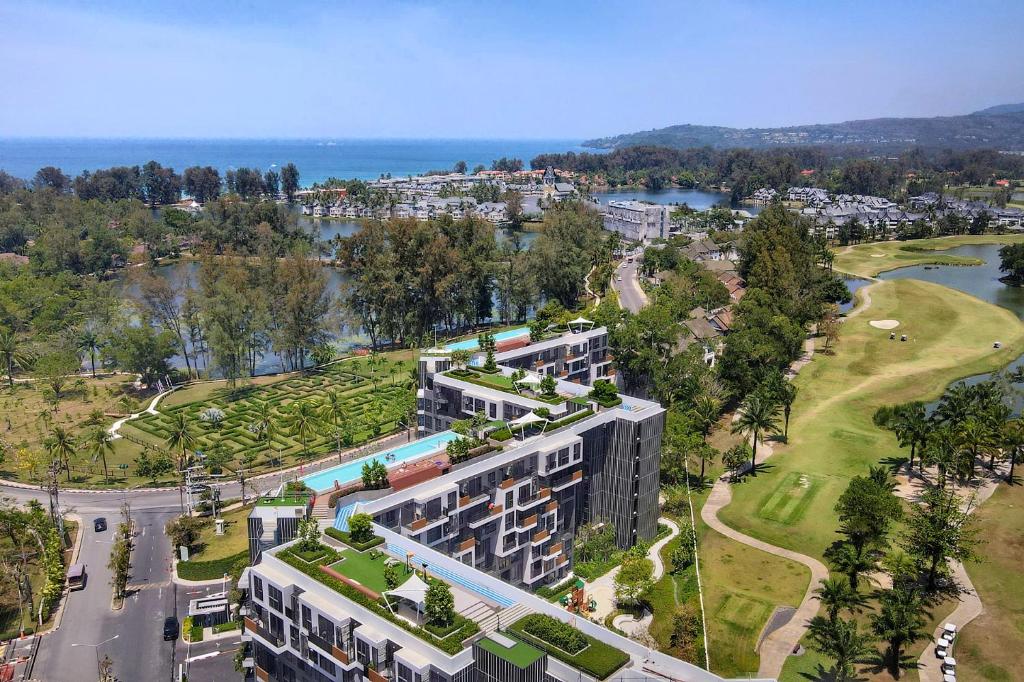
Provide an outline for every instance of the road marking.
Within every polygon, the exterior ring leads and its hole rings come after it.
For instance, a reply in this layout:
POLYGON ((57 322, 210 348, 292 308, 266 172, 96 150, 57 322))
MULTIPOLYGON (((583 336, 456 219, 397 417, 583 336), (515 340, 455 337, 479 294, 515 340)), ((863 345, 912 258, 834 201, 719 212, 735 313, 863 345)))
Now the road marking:
POLYGON ((139 583, 132 583, 127 585, 126 589, 131 590, 139 591, 156 588, 162 588, 170 585, 170 581, 163 581, 161 582, 139 583))
POLYGON ((224 653, 218 650, 192 657, 186 659, 186 663, 190 663, 214 657, 222 653, 224 653))

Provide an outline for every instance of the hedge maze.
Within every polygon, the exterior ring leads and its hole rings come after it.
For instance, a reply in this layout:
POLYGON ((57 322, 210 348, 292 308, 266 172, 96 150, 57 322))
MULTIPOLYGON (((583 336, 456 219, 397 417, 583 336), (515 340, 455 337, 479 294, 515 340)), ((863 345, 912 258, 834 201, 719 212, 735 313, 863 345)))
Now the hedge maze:
MULTIPOLYGON (((249 452, 259 456, 253 464, 257 469, 278 464, 286 457, 302 457, 302 443, 292 432, 288 416, 289 406, 300 400, 322 401, 326 392, 331 389, 337 390, 345 405, 351 438, 347 445, 358 445, 376 436, 395 430, 402 415, 402 402, 408 401, 411 390, 408 384, 407 370, 413 365, 407 362, 390 363, 376 373, 376 388, 367 361, 354 360, 335 363, 321 370, 268 385, 243 387, 235 390, 223 389, 208 398, 161 410, 155 415, 147 414, 122 426, 122 435, 143 444, 165 450, 171 413, 186 412, 196 436, 195 450, 208 454, 219 446, 228 457, 226 468, 234 470, 249 452), (273 435, 269 442, 260 439, 257 424, 258 407, 264 401, 272 407, 273 435), (216 425, 204 421, 200 415, 211 407, 223 411, 223 420, 216 425)), ((309 455, 333 450, 337 442, 333 429, 326 427, 307 440, 309 455)))

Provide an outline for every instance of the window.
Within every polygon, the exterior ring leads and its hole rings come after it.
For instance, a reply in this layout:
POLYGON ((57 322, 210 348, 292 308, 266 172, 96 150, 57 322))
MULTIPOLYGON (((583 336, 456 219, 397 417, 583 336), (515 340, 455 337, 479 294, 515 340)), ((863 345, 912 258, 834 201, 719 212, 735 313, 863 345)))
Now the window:
POLYGON ((301 616, 302 626, 308 631, 312 631, 312 618, 311 609, 305 605, 301 605, 301 616))
POLYGON ((335 643, 333 623, 322 615, 318 615, 318 635, 332 644, 335 643))
POLYGON ((514 491, 510 491, 506 493, 505 500, 505 504, 506 508, 513 506, 514 502, 514 491))
POLYGON ((282 610, 282 606, 283 596, 281 590, 271 584, 269 587, 269 603, 270 607, 279 612, 282 610))
POLYGON ((256 599, 260 600, 260 601, 264 600, 264 596, 263 581, 260 577, 254 576, 252 581, 253 589, 253 593, 256 599))
POLYGON ((497 405, 492 402, 489 406, 489 415, 491 419, 495 419, 497 415, 497 405))

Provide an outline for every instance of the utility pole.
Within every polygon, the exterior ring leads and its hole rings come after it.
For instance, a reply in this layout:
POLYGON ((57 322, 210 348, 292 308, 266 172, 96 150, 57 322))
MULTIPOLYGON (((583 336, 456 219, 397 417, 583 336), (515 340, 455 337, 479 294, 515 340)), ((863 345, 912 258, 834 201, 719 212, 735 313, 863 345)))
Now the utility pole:
POLYGON ((52 521, 57 529, 60 539, 62 548, 66 548, 65 543, 65 538, 64 525, 59 503, 59 467, 57 461, 51 461, 48 471, 49 475, 48 489, 50 513, 52 521))

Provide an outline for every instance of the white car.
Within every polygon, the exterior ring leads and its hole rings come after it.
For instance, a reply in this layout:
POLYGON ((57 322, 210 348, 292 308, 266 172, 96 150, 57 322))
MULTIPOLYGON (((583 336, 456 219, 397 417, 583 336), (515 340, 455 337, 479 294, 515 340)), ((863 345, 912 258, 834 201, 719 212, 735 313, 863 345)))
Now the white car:
POLYGON ((621 276, 617 276, 616 279, 616 281, 620 282, 622 281, 622 277, 621 276))

